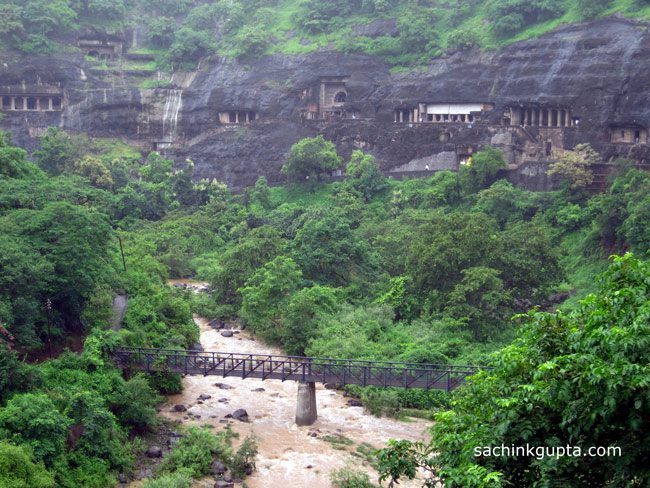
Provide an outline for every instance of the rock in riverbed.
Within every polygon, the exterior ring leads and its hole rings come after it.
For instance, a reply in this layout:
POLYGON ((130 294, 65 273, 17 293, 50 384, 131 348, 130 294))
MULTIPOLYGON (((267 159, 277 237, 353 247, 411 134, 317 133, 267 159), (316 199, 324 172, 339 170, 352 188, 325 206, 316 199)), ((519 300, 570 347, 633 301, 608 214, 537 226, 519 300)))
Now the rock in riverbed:
POLYGON ((232 414, 232 418, 233 418, 242 422, 248 422, 249 419, 247 411, 244 409, 236 409, 232 414))

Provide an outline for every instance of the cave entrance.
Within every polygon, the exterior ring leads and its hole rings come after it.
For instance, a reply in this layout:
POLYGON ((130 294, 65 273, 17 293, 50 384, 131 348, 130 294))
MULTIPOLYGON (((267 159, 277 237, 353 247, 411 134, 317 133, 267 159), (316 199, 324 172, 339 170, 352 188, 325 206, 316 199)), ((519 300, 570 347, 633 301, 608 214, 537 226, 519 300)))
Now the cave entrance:
POLYGON ((335 103, 345 103, 347 98, 347 94, 345 92, 341 91, 336 94, 334 100, 335 103))

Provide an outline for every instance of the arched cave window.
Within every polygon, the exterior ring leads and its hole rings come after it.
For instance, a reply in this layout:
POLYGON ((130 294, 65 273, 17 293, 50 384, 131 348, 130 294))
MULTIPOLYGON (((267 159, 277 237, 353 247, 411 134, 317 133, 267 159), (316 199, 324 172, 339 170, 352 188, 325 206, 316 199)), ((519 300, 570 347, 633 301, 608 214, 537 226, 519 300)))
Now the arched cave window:
POLYGON ((335 99, 334 98, 335 103, 343 103, 346 101, 347 95, 345 92, 340 92, 336 94, 335 99))

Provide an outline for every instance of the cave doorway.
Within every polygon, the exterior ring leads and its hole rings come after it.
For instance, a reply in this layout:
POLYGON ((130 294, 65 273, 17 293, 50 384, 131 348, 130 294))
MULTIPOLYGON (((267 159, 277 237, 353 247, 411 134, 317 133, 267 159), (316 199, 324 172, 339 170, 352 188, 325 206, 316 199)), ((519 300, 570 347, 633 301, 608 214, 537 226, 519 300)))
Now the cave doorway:
POLYGON ((341 91, 336 94, 334 100, 335 103, 345 103, 347 98, 347 94, 345 92, 341 91))

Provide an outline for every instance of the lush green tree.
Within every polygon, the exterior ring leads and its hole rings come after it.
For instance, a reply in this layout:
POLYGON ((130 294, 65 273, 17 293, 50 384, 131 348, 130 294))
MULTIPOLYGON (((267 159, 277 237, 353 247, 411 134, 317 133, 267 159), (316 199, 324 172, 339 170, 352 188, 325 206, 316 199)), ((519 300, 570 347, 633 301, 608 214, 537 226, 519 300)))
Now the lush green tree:
MULTIPOLYGON (((250 17, 247 18, 243 3, 234 2, 219 1, 195 6, 187 15, 185 22, 187 26, 197 30, 210 32, 220 37, 226 33, 231 33, 238 29, 248 21, 252 21, 250 17)), ((250 4, 253 2, 246 2, 249 8, 256 9, 250 4)))
POLYGON ((200 31, 196 31, 187 27, 183 27, 176 32, 174 40, 168 51, 170 59, 174 64, 194 64, 203 57, 213 53, 215 48, 213 40, 207 33, 200 31))
MULTIPOLYGON (((19 361, 16 352, 11 349, 1 338, 0 341, 0 405, 3 405, 6 401, 13 393, 30 389, 31 384, 32 375, 29 367, 19 361)), ((4 335, 0 330, 0 338, 4 335)), ((1 324, 0 328, 6 331, 1 324)))
POLYGON ((507 288, 513 297, 520 300, 541 301, 551 292, 552 287, 561 281, 564 276, 560 263, 560 256, 558 248, 554 243, 554 237, 548 228, 535 222, 519 222, 508 227, 501 235, 503 243, 499 252, 495 258, 494 267, 501 270, 501 276, 507 288))
POLYGON ((8 133, 0 132, 0 176, 11 178, 20 178, 31 175, 37 174, 37 170, 26 159, 26 153, 23 149, 11 146, 8 133))
POLYGON ((81 158, 83 154, 83 148, 86 141, 83 137, 71 136, 57 128, 50 127, 40 141, 40 149, 34 152, 34 158, 36 163, 44 170, 52 175, 60 175, 64 170, 69 170, 74 167, 75 162, 81 158))
POLYGON ((125 382, 123 386, 115 393, 111 399, 111 405, 113 410, 122 424, 136 431, 143 432, 150 430, 158 424, 155 407, 161 399, 151 387, 145 377, 141 375, 137 375, 125 382))
POLYGON ((121 429, 115 416, 107 409, 103 398, 90 391, 78 391, 70 395, 65 413, 73 425, 68 436, 67 442, 70 451, 74 451, 68 464, 74 464, 77 459, 85 459, 89 461, 94 461, 102 467, 99 471, 99 478, 106 478, 108 474, 108 468, 121 469, 127 469, 131 466, 133 461, 126 435, 121 429))
POLYGON ((506 167, 506 162, 503 153, 498 149, 492 147, 488 147, 474 154, 468 161, 466 165, 461 166, 460 177, 463 185, 469 193, 476 192, 491 185, 496 179, 498 172, 506 167))
POLYGON ((44 307, 44 291, 49 290, 54 267, 27 238, 8 234, 0 235, 0 322, 4 322, 9 330, 14 334, 19 345, 24 347, 39 344, 37 325, 42 322, 44 307))
POLYGON ((92 17, 97 17, 105 19, 122 19, 124 16, 126 11, 125 7, 124 0, 88 0, 87 5, 87 14, 92 17))
POLYGON ((489 336, 491 324, 499 324, 507 320, 510 310, 511 298, 505 288, 504 283, 500 276, 500 271, 488 267, 479 266, 463 269, 463 279, 456 284, 448 296, 446 301, 445 312, 457 319, 467 322, 470 326, 475 340, 486 340, 489 336))
POLYGON ((532 24, 544 21, 562 14, 565 8, 564 3, 560 0, 490 0, 487 4, 487 15, 494 31, 499 36, 507 36, 515 33, 532 24))
POLYGON ((240 315, 255 333, 272 342, 280 342, 282 335, 283 317, 291 295, 298 289, 302 279, 302 274, 299 268, 293 260, 285 256, 279 256, 257 270, 247 282, 245 287, 240 290, 242 297, 242 304, 240 315))
POLYGON ((111 189, 114 183, 110 171, 102 161, 98 158, 86 155, 74 164, 74 171, 81 176, 88 178, 92 185, 99 188, 107 189, 111 189))
POLYGON ((51 474, 46 471, 45 467, 41 464, 34 462, 32 455, 28 447, 13 445, 5 441, 0 441, 0 488, 54 488, 55 482, 51 474))
POLYGON ((108 260, 108 246, 112 235, 106 216, 96 211, 64 202, 49 203, 41 210, 22 209, 11 212, 0 219, 8 235, 28 241, 31 248, 38 252, 51 267, 52 272, 46 279, 47 286, 41 292, 44 298, 49 298, 54 311, 68 329, 80 329, 82 325, 79 320, 86 302, 95 288, 96 283, 106 278, 106 274, 110 269, 106 264, 108 260))
POLYGON ((268 185, 266 177, 260 176, 257 180, 255 186, 251 195, 252 199, 260 205, 263 209, 267 211, 272 208, 271 195, 271 190, 268 185))
POLYGON ((323 32, 326 30, 339 19, 349 15, 353 10, 356 2, 350 2, 342 0, 334 0, 326 2, 322 2, 317 0, 307 0, 301 5, 301 9, 296 16, 295 20, 300 28, 309 33, 315 34, 323 32))
POLYGON ((283 322, 283 331, 282 344, 289 354, 303 355, 312 337, 316 335, 321 320, 325 317, 332 314, 338 307, 339 299, 336 289, 324 286, 315 285, 311 287, 302 289, 293 294, 288 303, 283 322))
POLYGON ((174 18, 162 16, 155 16, 147 19, 147 29, 146 34, 147 40, 157 47, 166 48, 170 46, 174 40, 174 34, 176 26, 174 18))
POLYGON ((44 461, 47 465, 51 465, 56 457, 62 454, 70 423, 69 419, 62 415, 47 395, 40 393, 27 393, 14 395, 7 403, 6 407, 0 410, 0 437, 7 439, 18 444, 28 444, 33 451, 35 461, 44 461))
POLYGON ((355 150, 352 154, 351 158, 346 168, 346 176, 351 187, 360 192, 366 202, 370 200, 374 194, 381 191, 387 187, 386 179, 381 172, 373 156, 365 153, 359 150, 355 150))
POLYGON ((538 205, 535 196, 529 192, 515 187, 506 180, 499 180, 487 188, 478 192, 474 209, 482 212, 494 217, 502 228, 509 222, 516 222, 524 220, 530 220, 535 214, 538 209, 538 205))
POLYGON ((480 38, 476 32, 463 29, 461 29, 448 34, 446 46, 447 50, 452 51, 462 51, 474 48, 480 45, 480 38))
POLYGON ((614 258, 614 262, 601 279, 598 293, 587 297, 573 313, 551 313, 533 311, 523 318, 524 323, 515 342, 494 356, 491 362, 494 369, 480 373, 459 390, 450 410, 437 415, 430 445, 393 442, 379 458, 383 478, 413 477, 416 466, 421 465, 450 485, 465 487, 555 485, 559 483, 569 486, 611 486, 646 485, 650 479, 644 463, 650 453, 646 440, 650 415, 646 387, 650 379, 647 371, 650 331, 648 316, 650 263, 627 255, 614 258), (591 447, 619 448, 618 453, 601 456, 576 456, 573 450, 565 451, 566 456, 542 455, 565 446, 579 447, 584 452, 591 447), (501 446, 532 446, 537 456, 487 456, 483 448, 501 446))
POLYGON ((589 186, 593 181, 594 177, 590 167, 601 159, 599 155, 589 144, 577 144, 573 150, 567 151, 563 151, 555 162, 550 165, 547 174, 551 176, 557 175, 567 184, 569 189, 575 191, 583 190, 589 186))
POLYGON ((459 214, 446 214, 438 213, 433 215, 429 223, 418 228, 411 237, 411 243, 407 251, 406 270, 413 280, 414 287, 422 300, 432 291, 448 292, 462 280, 462 273, 464 269, 487 264, 493 261, 502 244, 495 222, 486 215, 477 213, 459 214))
POLYGON ((619 232, 625 242, 630 244, 634 250, 640 253, 646 253, 650 248, 650 195, 646 195, 638 201, 630 201, 628 205, 629 215, 623 223, 619 232))
POLYGON ((576 7, 579 13, 584 20, 592 19, 597 16, 601 13, 611 4, 611 0, 576 0, 576 7))
POLYGON ((321 174, 335 169, 339 167, 341 163, 341 159, 336 152, 336 147, 334 143, 326 140, 320 135, 314 138, 305 138, 293 145, 290 150, 286 163, 282 166, 282 173, 285 174, 295 181, 303 182, 307 182, 312 189, 314 184, 320 179, 321 174))
POLYGON ((364 307, 353 307, 349 305, 343 305, 337 313, 323 316, 316 335, 311 339, 307 352, 308 356, 323 357, 361 359, 370 360, 379 358, 386 360, 395 357, 397 350, 401 347, 389 339, 396 339, 390 336, 393 326, 393 314, 389 307, 376 305, 364 307))
POLYGON ((297 233, 293 243, 293 253, 295 261, 300 265, 306 278, 319 283, 341 286, 349 284, 353 279, 362 281, 370 275, 376 268, 377 263, 375 255, 366 241, 354 235, 348 222, 337 212, 325 212, 320 218, 307 220, 297 233))
POLYGON ((248 57, 258 57, 264 54, 270 44, 269 35, 261 24, 241 27, 233 39, 236 55, 248 57))
MULTIPOLYGON (((245 236, 225 250, 216 261, 205 268, 200 274, 210 282, 213 291, 213 296, 219 303, 239 308, 241 301, 241 296, 239 291, 260 267, 273 259, 281 253, 285 244, 278 231, 268 226, 264 226, 252 230, 245 236)), ((231 309, 228 313, 235 312, 231 309)))
POLYGON ((158 15, 175 15, 187 12, 192 2, 191 0, 136 0, 142 12, 149 13, 153 12, 158 15))
POLYGON ((439 45, 439 37, 437 31, 431 28, 434 19, 425 13, 421 13, 418 15, 401 17, 398 21, 398 25, 400 33, 399 38, 401 47, 404 52, 425 53, 424 60, 428 57, 432 57, 439 45))

